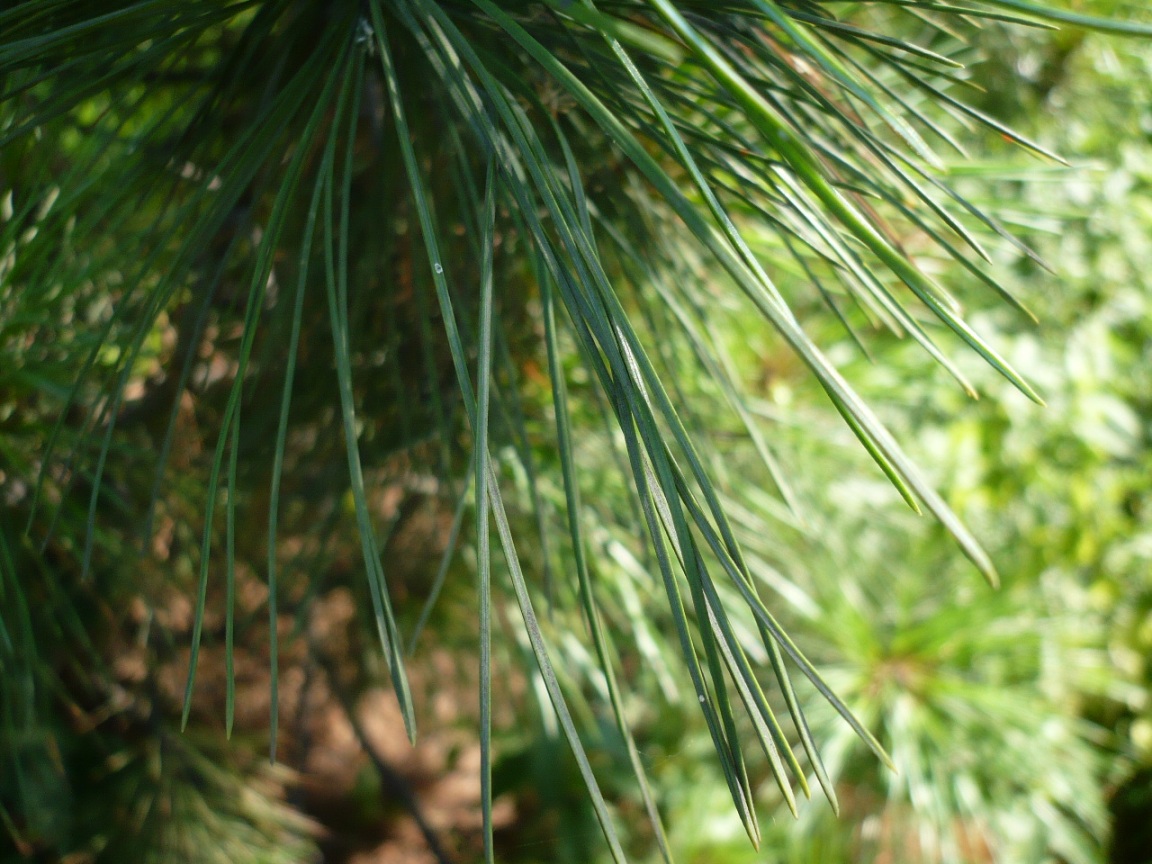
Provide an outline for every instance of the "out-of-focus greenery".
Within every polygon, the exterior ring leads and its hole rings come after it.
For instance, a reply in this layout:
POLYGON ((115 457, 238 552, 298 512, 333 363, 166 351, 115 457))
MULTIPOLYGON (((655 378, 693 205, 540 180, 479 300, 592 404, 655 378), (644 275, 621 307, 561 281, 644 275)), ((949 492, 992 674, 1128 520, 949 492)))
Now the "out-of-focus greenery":
MULTIPOLYGON (((973 69, 989 109, 1067 155, 1073 167, 1055 169, 1012 157, 997 141, 977 140, 983 164, 959 166, 965 193, 1001 214, 1053 268, 1051 274, 1009 248, 998 255, 1010 286, 1042 322, 1032 327, 991 308, 972 315, 1017 364, 1032 371, 1048 406, 1032 406, 977 368, 965 366, 982 391, 978 403, 947 387, 943 376, 904 343, 885 344, 870 363, 846 337, 829 351, 927 465, 953 505, 986 541, 1006 580, 998 595, 967 579, 936 528, 907 514, 881 479, 864 476, 838 436, 796 438, 782 455, 826 467, 800 487, 817 524, 764 545, 786 579, 779 584, 795 631, 828 671, 827 679, 880 736, 899 770, 887 774, 813 704, 814 726, 838 785, 846 819, 810 807, 797 826, 779 821, 768 845, 788 862, 1146 862, 1152 860, 1149 765, 1152 760, 1152 289, 1152 50, 1076 36, 1028 37, 996 28, 985 34, 989 60, 973 69)), ((764 411, 774 416, 820 411, 801 382, 771 369, 764 379, 764 411)), ((702 860, 758 860, 740 850, 709 843, 708 819, 691 818, 684 843, 702 860)), ((688 814, 707 807, 707 793, 700 789, 678 801, 688 814)), ((949 285, 967 281, 959 270, 949 272, 949 285)))

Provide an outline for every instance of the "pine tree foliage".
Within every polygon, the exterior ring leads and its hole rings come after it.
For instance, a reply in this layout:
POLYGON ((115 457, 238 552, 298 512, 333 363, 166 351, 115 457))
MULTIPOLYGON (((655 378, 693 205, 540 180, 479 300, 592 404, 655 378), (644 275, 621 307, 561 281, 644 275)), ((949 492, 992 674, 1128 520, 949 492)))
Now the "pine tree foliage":
MULTIPOLYGON (((701 369, 715 407, 735 417, 755 446, 775 513, 804 518, 789 478, 805 466, 780 464, 768 425, 751 410, 712 318, 716 305, 744 304, 805 368, 909 506, 937 518, 989 583, 998 579, 988 555, 828 358, 797 308, 815 297, 866 351, 874 327, 913 339, 975 397, 955 354, 970 349, 1033 401, 1041 396, 964 317, 964 299, 931 275, 950 259, 1022 316, 1031 314, 995 277, 988 244, 1019 244, 997 220, 950 186, 944 162, 966 156, 953 130, 980 125, 1049 161, 1060 158, 968 104, 969 37, 977 27, 1083 26, 1131 36, 1152 35, 1147 19, 1102 20, 1041 0, 818 2, 814 0, 542 0, 330 0, 84 2, 35 0, 0 11, 0 364, 13 431, 4 441, 4 497, 23 525, 4 526, 1 636, 6 735, 34 726, 35 707, 57 674, 36 666, 38 610, 23 573, 45 554, 61 555, 88 581, 113 567, 115 544, 151 543, 158 520, 197 521, 198 573, 184 720, 189 717, 210 600, 221 590, 230 659, 239 543, 258 532, 265 547, 275 743, 279 604, 286 576, 277 537, 301 526, 299 500, 349 502, 362 554, 368 604, 410 737, 418 733, 407 669, 412 611, 396 608, 377 479, 400 460, 409 476, 431 475, 473 519, 486 852, 490 860, 493 604, 514 597, 528 645, 616 861, 626 856, 579 731, 541 606, 545 601, 581 610, 603 689, 663 848, 658 809, 629 730, 621 640, 591 543, 582 439, 603 419, 643 544, 644 566, 666 597, 668 620, 736 809, 753 843, 758 841, 747 727, 787 803, 817 784, 837 806, 792 680, 806 678, 883 761, 888 757, 783 629, 741 543, 720 453, 685 368, 701 369), (192 421, 212 431, 210 453, 183 452, 181 426, 192 421), (534 420, 540 400, 551 407, 546 449, 534 420), (542 472, 552 472, 561 495, 544 501, 542 472), (186 482, 190 463, 203 465, 201 488, 186 482)), ((84 642, 62 599, 57 626, 84 642)), ((235 701, 229 665, 228 727, 235 701)))

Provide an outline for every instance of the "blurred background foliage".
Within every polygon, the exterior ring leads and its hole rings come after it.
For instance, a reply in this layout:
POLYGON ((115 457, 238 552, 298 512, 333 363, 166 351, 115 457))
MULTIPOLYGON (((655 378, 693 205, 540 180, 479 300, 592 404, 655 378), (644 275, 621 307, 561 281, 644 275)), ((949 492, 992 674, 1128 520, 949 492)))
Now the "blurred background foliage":
MULTIPOLYGON (((1028 376, 1049 404, 1038 408, 977 359, 954 359, 982 393, 974 402, 916 344, 869 331, 866 351, 824 306, 776 233, 757 233, 754 208, 741 215, 757 252, 780 266, 780 290, 993 556, 1005 584, 991 592, 935 522, 910 513, 794 359, 741 302, 718 290, 712 306, 690 312, 705 328, 793 484, 784 503, 763 477, 762 453, 728 409, 723 379, 682 339, 655 340, 688 424, 713 438, 712 464, 751 570, 791 634, 894 760, 889 772, 811 687, 797 686, 841 806, 838 818, 822 799, 802 803, 794 821, 772 772, 761 760, 748 768, 766 824, 760 851, 752 850, 680 663, 673 623, 635 527, 641 520, 623 443, 570 343, 559 360, 571 397, 591 574, 630 689, 624 708, 678 862, 1145 864, 1152 858, 1152 372, 1152 51, 1146 42, 987 23, 973 39, 967 80, 976 106, 1072 161, 1069 169, 1038 161, 993 132, 952 121, 952 133, 971 155, 942 169, 960 192, 1031 246, 1053 272, 1008 242, 992 248, 996 277, 1040 319, 1035 326, 990 297, 977 277, 911 233, 901 241, 926 256, 922 265, 966 303, 967 319, 1028 376)), ((279 611, 268 625, 263 528, 217 531, 214 568, 236 568, 228 589, 211 584, 203 626, 206 638, 188 731, 179 732, 199 564, 201 508, 209 473, 206 438, 226 409, 240 293, 182 307, 180 327, 159 316, 125 378, 140 384, 110 440, 100 489, 62 468, 43 485, 53 509, 31 507, 47 439, 76 463, 99 456, 98 408, 54 422, 84 354, 104 327, 94 377, 121 374, 106 334, 128 321, 109 308, 121 274, 100 271, 29 306, 12 293, 24 261, 12 250, 0 264, 0 675, 1 860, 253 862, 372 861, 370 849, 475 861, 482 843, 474 793, 450 798, 430 775, 479 782, 469 730, 475 725, 476 554, 458 535, 475 530, 468 484, 430 480, 430 464, 467 470, 463 448, 445 450, 430 430, 464 423, 448 387, 450 354, 430 329, 419 291, 388 309, 353 308, 353 357, 366 369, 357 400, 376 407, 360 436, 400 631, 429 662, 411 678, 420 717, 436 731, 419 759, 386 741, 404 734, 362 706, 389 676, 374 641, 369 589, 357 568, 356 509, 344 478, 341 417, 332 407, 328 334, 304 331, 282 494, 279 611), (198 357, 195 412, 178 392, 164 365, 179 356, 198 357), (364 745, 350 777, 318 769, 364 745), (271 689, 269 629, 281 638, 279 691, 271 689), (280 768, 263 765, 269 731, 279 743, 280 768), (159 449, 171 463, 162 493, 153 465, 159 449), (356 740, 342 751, 330 738, 336 724, 356 740), (270 701, 279 704, 280 728, 268 730, 270 701), (88 500, 96 494, 101 518, 89 523, 88 500), (147 519, 145 555, 133 529, 147 519), (403 846, 400 822, 420 829, 403 846), (400 364, 374 359, 381 343, 400 364)), ((540 580, 557 674, 625 843, 636 860, 659 860, 602 670, 586 640, 573 585, 550 574, 574 554, 560 517, 567 502, 554 441, 539 300, 507 296, 493 413, 496 471, 508 490, 525 569, 540 580)), ((522 632, 507 621, 516 604, 497 600, 493 653, 501 697, 494 709, 493 813, 501 861, 607 861, 596 817, 522 632)), ((279 390, 257 380, 226 501, 264 517, 279 390)), ((17 139, 0 150, 0 178, 56 169, 76 141, 17 139)), ((633 299, 646 334, 680 333, 674 305, 633 299)), ((254 215, 240 205, 219 228, 218 243, 253 244, 254 215)), ((754 663, 769 664, 751 615, 732 614, 737 637, 754 663)), ((357 266, 395 272, 412 254, 385 244, 357 266)), ((526 264, 506 263, 509 286, 527 286, 526 264)), ((81 109, 104 119, 118 108, 94 98, 81 109)), ((847 322, 867 331, 868 317, 844 303, 847 322)), ((164 209, 164 189, 138 215, 164 209)), ((200 268, 227 287, 237 276, 200 268)), ((399 180, 382 171, 380 196, 399 180)), ((611 163, 594 182, 616 183, 611 163)), ((168 120, 157 107, 155 136, 168 120)), ((742 740, 757 733, 742 717, 742 740)))
MULTIPOLYGON (((975 366, 967 367, 983 396, 974 402, 944 385, 944 376, 910 347, 892 340, 871 363, 847 339, 831 350, 985 543, 1004 574, 1005 586, 994 596, 964 577, 935 527, 904 513, 885 484, 856 467, 837 440, 793 442, 828 470, 802 491, 819 517, 818 541, 790 543, 784 559, 796 624, 835 686, 889 747, 899 773, 885 774, 841 730, 826 730, 828 766, 841 777, 847 821, 817 811, 780 830, 781 843, 795 861, 1152 861, 1148 785, 1152 522, 1149 518, 1152 319, 1149 290, 1149 148, 1152 141, 1148 47, 1065 33, 1041 36, 992 27, 981 36, 987 60, 973 68, 986 110, 1070 158, 1071 169, 1042 167, 986 136, 973 143, 980 157, 952 170, 969 199, 993 210, 1051 264, 1054 276, 1014 249, 1000 249, 997 262, 1010 287, 1042 322, 1036 328, 989 306, 970 316, 1016 364, 1031 371, 1049 406, 1036 407, 975 366)), ((765 381, 766 412, 795 414, 815 410, 801 384, 772 369, 765 381)), ((950 286, 968 279, 952 268, 950 286)))

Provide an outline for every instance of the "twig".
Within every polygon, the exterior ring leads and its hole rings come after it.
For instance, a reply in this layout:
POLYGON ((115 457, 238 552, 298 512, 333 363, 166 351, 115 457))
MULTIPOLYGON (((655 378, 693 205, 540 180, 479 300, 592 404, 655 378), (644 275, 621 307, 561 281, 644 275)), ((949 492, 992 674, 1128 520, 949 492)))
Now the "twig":
POLYGON ((357 717, 351 697, 341 684, 336 670, 331 660, 318 649, 310 638, 309 650, 326 674, 333 694, 345 713, 361 746, 371 760, 380 778, 383 789, 398 799, 416 823, 438 864, 454 864, 452 858, 447 854, 434 830, 425 818, 415 795, 405 778, 390 765, 371 743, 357 717))

